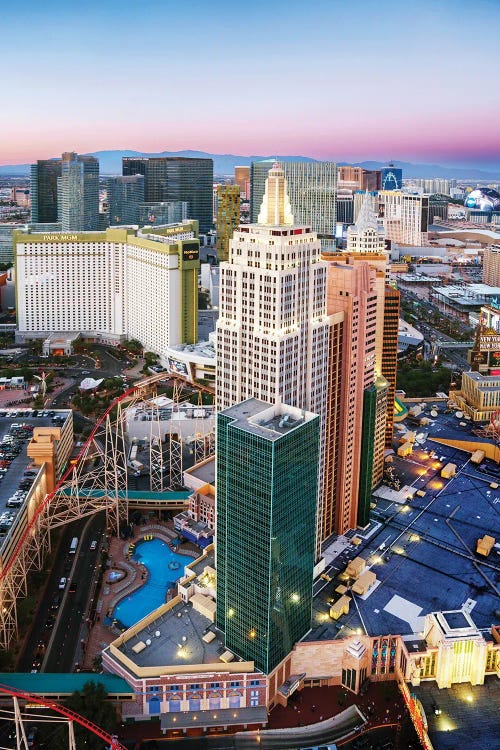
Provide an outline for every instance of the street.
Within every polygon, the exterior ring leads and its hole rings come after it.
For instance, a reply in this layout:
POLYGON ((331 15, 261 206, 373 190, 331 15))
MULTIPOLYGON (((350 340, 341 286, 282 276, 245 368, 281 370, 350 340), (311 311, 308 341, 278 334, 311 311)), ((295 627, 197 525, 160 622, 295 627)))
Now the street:
POLYGON ((29 672, 33 669, 48 672, 74 672, 75 654, 79 650, 80 629, 87 612, 91 590, 90 584, 100 557, 100 544, 103 535, 105 522, 104 514, 100 514, 82 519, 64 528, 56 560, 48 579, 44 597, 37 611, 33 625, 25 643, 23 654, 18 663, 18 672, 29 672), (71 541, 74 536, 79 538, 77 552, 74 556, 69 553, 71 541), (64 590, 60 590, 58 586, 62 576, 68 579, 64 590), (95 550, 90 550, 90 545, 95 539, 98 543, 95 550), (76 592, 70 590, 76 582, 76 592))

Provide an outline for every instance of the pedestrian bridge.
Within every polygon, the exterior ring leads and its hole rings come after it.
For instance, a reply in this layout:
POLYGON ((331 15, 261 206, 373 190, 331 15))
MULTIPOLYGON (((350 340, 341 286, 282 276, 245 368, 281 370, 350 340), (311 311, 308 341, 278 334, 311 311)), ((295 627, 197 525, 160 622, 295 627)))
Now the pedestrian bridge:
MULTIPOLYGON (((83 500, 85 499, 99 501, 108 498, 116 498, 127 501, 128 508, 131 509, 148 507, 169 510, 181 510, 187 507, 189 501, 190 491, 167 491, 161 492, 141 491, 106 489, 88 489, 79 487, 77 491, 78 499, 83 500)), ((71 487, 67 486, 58 491, 58 495, 63 497, 74 498, 75 494, 71 487)))

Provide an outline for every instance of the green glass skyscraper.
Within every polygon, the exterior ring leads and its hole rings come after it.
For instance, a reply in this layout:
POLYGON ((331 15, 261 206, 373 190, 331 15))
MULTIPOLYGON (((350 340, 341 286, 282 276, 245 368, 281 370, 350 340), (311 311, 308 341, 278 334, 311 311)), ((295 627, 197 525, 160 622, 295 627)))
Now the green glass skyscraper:
POLYGON ((50 159, 48 160, 38 160, 35 164, 31 164, 30 181, 31 213, 31 221, 38 223, 52 223, 57 222, 58 218, 57 193, 57 178, 61 176, 61 159, 50 159))
POLYGON ((320 422, 317 415, 281 404, 273 405, 251 398, 219 413, 217 419, 217 626, 225 633, 225 647, 246 660, 253 660, 256 667, 266 673, 273 670, 311 627, 313 569, 314 565, 320 422))

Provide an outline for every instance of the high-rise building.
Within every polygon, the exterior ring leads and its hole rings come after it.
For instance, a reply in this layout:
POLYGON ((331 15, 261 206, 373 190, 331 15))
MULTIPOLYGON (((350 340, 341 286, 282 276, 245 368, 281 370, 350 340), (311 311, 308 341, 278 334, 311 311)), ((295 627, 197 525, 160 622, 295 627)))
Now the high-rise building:
POLYGON ((319 417, 309 412, 278 403, 274 405, 251 398, 217 414, 216 506, 217 544, 216 550, 217 588, 216 625, 224 632, 226 648, 246 661, 254 661, 256 668, 268 674, 284 659, 311 627, 313 573, 315 554, 316 503, 318 490, 319 417))
POLYGON ((57 178, 61 176, 61 159, 52 159, 48 160, 39 160, 34 164, 31 165, 30 190, 31 202, 31 221, 39 223, 52 223, 58 221, 57 196, 57 178))
MULTIPOLYGON (((291 209, 298 224, 310 227, 319 237, 333 246, 335 237, 337 177, 337 166, 332 162, 277 162, 284 172, 287 183, 291 209)), ((252 162, 251 169, 251 221, 256 222, 258 218, 258 213, 264 194, 265 181, 273 162, 269 161, 252 162)))
POLYGON ((402 189, 403 184, 402 169, 395 167, 391 161, 389 165, 381 169, 382 180, 381 189, 388 191, 398 191, 402 189))
POLYGON ((348 190, 337 191, 336 204, 336 222, 342 224, 352 224, 354 220, 354 197, 352 191, 348 190))
POLYGON ((159 226, 169 224, 179 223, 188 220, 189 210, 189 204, 184 201, 162 201, 160 202, 144 202, 139 205, 139 215, 138 222, 139 226, 159 226))
POLYGON ((143 174, 145 179, 145 202, 181 201, 189 203, 190 218, 198 221, 200 232, 205 233, 211 230, 213 223, 212 200, 213 172, 213 160, 202 158, 168 157, 123 157, 123 175, 143 174))
POLYGON ((99 230, 99 162, 95 157, 78 155, 74 152, 67 152, 62 154, 61 167, 61 176, 59 184, 61 189, 60 199, 62 232, 71 232, 94 231, 99 230))
POLYGON ((383 222, 386 238, 403 245, 418 246, 425 245, 427 240, 429 205, 429 196, 407 194, 397 191, 380 191, 378 195, 378 216, 383 222))
MULTIPOLYGON (((316 234, 308 227, 294 225, 283 169, 276 165, 270 170, 258 224, 238 227, 230 243, 229 262, 220 264, 220 314, 217 324, 217 404, 221 410, 253 397, 269 402, 279 401, 320 414, 323 431, 326 417, 330 324, 326 314, 326 264, 320 260, 321 246, 316 234)), ((320 488, 323 481, 323 455, 320 462, 320 488)), ((322 500, 317 522, 322 526, 322 500)))
POLYGON ((378 170, 367 170, 358 166, 343 165, 338 167, 338 190, 347 189, 353 191, 361 190, 362 191, 373 191, 381 189, 381 172, 378 170))
POLYGON ((483 260, 482 283, 495 287, 500 287, 500 244, 488 246, 484 249, 483 260))
POLYGON ((337 177, 337 166, 334 162, 285 162, 281 164, 287 181, 290 202, 295 219, 298 224, 308 226, 323 240, 333 246, 335 238, 337 177))
POLYGON ((379 229, 377 217, 373 209, 373 203, 371 195, 366 191, 364 200, 354 225, 348 228, 347 235, 347 252, 383 254, 386 258, 385 241, 384 233, 379 229))
POLYGON ((105 184, 107 193, 108 217, 110 226, 139 224, 140 214, 140 207, 144 200, 144 176, 140 175, 132 176, 120 176, 110 177, 105 180, 105 184))
POLYGON ((235 185, 238 185, 240 189, 240 194, 241 200, 250 200, 250 166, 235 166, 234 171, 234 179, 235 185))
MULTIPOLYGON (((386 286, 385 295, 383 339, 381 374, 387 382, 387 405, 385 425, 385 444, 389 449, 392 445, 394 426, 394 404, 395 400, 398 358, 398 345, 400 302, 400 291, 390 286, 386 286)), ((379 479, 382 479, 383 467, 379 468, 379 479)))
POLYGON ((351 256, 353 261, 367 261, 376 273, 375 286, 377 294, 377 316, 375 362, 375 374, 378 379, 379 403, 382 378, 386 380, 387 404, 384 430, 377 431, 378 441, 375 446, 374 459, 374 485, 379 482, 383 473, 383 456, 384 446, 391 446, 393 431, 394 409, 393 408, 396 384, 399 316, 399 292, 388 285, 389 277, 389 261, 385 246, 385 237, 373 208, 373 196, 367 192, 355 225, 348 229, 346 255, 351 256))
POLYGON ((216 219, 217 241, 217 253, 219 262, 227 261, 229 256, 229 243, 232 238, 234 230, 240 224, 240 189, 239 185, 218 185, 217 190, 217 195, 218 201, 216 219))
POLYGON ((28 232, 16 232, 14 237, 17 297, 18 340, 46 337, 52 333, 72 332, 113 345, 125 337, 138 339, 146 349, 158 354, 163 365, 168 365, 167 350, 170 345, 197 342, 197 275, 199 264, 199 241, 196 237, 197 223, 187 223, 172 227, 158 228, 145 234, 139 231, 116 228, 94 233, 71 233, 35 234, 28 232))
POLYGON ((330 316, 343 312, 342 337, 340 359, 341 376, 340 383, 339 417, 336 436, 332 441, 338 456, 336 471, 334 505, 334 530, 341 535, 356 526, 366 518, 366 503, 370 500, 364 495, 360 496, 361 466, 365 458, 361 453, 362 437, 366 430, 363 424, 365 391, 373 386, 375 375, 375 353, 377 310, 377 297, 375 285, 375 272, 366 261, 354 263, 349 257, 342 256, 328 263, 327 312, 330 316))
POLYGON ((324 434, 324 458, 321 525, 321 541, 325 540, 338 532, 337 515, 337 495, 338 473, 340 466, 341 444, 340 433, 342 421, 342 379, 344 375, 342 367, 343 362, 344 322, 344 314, 342 310, 329 316, 330 331, 328 371, 325 429, 324 434))
MULTIPOLYGON (((366 199, 366 195, 367 191, 355 191, 353 194, 354 203, 353 218, 353 222, 356 222, 360 211, 366 199)), ((374 211, 377 217, 378 214, 378 191, 368 191, 368 195, 371 197, 373 211, 374 211)))
POLYGON ((250 220, 252 224, 257 223, 258 217, 261 207, 265 191, 265 184, 270 170, 277 161, 271 159, 255 162, 251 162, 250 169, 250 220))

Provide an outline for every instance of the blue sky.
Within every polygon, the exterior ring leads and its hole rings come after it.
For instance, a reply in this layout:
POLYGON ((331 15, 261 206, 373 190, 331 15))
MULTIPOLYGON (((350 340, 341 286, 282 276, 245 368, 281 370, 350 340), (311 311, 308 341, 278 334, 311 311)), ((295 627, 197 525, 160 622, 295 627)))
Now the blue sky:
POLYGON ((241 3, 161 0, 62 2, 58 0, 27 0, 21 5, 0 10, 0 39, 5 84, 0 122, 0 163, 15 163, 54 155, 70 148, 81 152, 122 147, 150 151, 190 148, 216 152, 305 154, 318 157, 351 160, 390 158, 460 164, 500 164, 499 125, 500 120, 498 30, 500 26, 500 0, 421 0, 281 1, 241 3))

